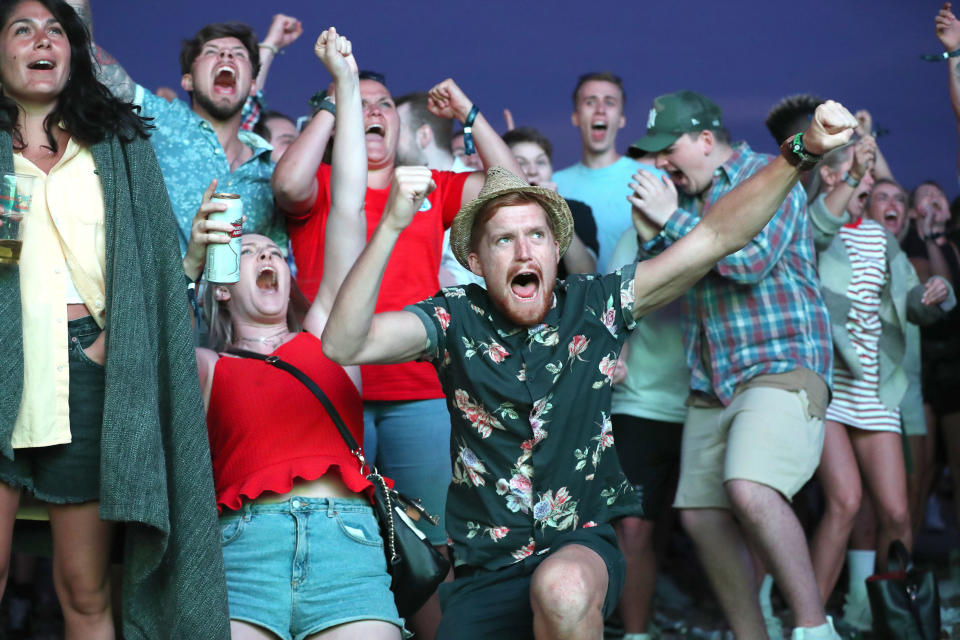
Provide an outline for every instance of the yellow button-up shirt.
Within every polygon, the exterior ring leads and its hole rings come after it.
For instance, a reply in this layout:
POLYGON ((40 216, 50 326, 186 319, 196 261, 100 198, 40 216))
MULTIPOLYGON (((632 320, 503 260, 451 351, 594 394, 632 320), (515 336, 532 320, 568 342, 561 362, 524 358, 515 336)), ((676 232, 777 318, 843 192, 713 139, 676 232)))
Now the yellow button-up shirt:
POLYGON ((23 329, 24 377, 22 399, 12 438, 12 447, 17 448, 48 446, 70 442, 68 336, 66 298, 68 272, 90 313, 102 329, 105 322, 105 220, 102 188, 90 150, 79 145, 71 137, 62 157, 47 175, 19 153, 14 154, 15 172, 33 176, 32 203, 23 225, 23 246, 19 264, 23 329))

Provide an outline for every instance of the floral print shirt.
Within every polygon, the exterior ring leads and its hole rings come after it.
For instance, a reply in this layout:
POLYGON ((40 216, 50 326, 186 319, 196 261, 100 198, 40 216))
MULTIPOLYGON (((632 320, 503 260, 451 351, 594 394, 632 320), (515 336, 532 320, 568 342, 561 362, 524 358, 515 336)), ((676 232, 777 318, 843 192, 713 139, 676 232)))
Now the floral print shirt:
POLYGON ((284 218, 275 211, 271 182, 274 165, 271 159, 272 146, 261 137, 251 132, 241 130, 238 135, 239 140, 253 150, 253 156, 232 171, 212 125, 192 111, 189 105, 179 100, 168 102, 138 84, 134 102, 141 107, 141 115, 153 118, 150 138, 167 187, 177 224, 181 253, 185 253, 194 217, 201 203, 203 194, 215 176, 218 180, 217 191, 241 194, 245 217, 244 232, 267 235, 274 240, 286 256, 288 239, 284 218))
POLYGON ((426 357, 434 363, 450 409, 453 476, 447 499, 447 532, 453 543, 455 563, 494 570, 548 550, 557 535, 581 527, 590 527, 626 515, 641 515, 639 502, 621 469, 614 449, 610 417, 611 379, 620 348, 633 327, 633 280, 635 265, 606 276, 577 275, 556 284, 553 305, 540 325, 528 328, 513 326, 493 305, 484 289, 475 284, 445 288, 433 297, 406 308, 421 318, 429 336, 426 357))

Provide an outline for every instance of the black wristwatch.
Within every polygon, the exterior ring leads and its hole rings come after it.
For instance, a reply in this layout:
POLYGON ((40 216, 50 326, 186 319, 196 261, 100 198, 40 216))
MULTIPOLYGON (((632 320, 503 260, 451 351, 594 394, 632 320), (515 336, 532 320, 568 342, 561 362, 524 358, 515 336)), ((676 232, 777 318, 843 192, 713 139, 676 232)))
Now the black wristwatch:
POLYGON ((820 160, 822 156, 809 153, 803 143, 803 133, 798 133, 783 142, 780 147, 781 154, 791 166, 795 167, 800 171, 806 171, 813 168, 820 160))

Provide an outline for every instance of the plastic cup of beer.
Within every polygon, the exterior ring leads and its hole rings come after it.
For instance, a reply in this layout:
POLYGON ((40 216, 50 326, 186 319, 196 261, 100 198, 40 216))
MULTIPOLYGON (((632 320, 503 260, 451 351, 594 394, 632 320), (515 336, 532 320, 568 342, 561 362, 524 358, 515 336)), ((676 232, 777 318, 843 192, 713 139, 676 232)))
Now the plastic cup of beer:
POLYGON ((0 264, 17 264, 21 253, 25 218, 30 209, 33 195, 33 176, 24 174, 9 172, 0 172, 0 264))

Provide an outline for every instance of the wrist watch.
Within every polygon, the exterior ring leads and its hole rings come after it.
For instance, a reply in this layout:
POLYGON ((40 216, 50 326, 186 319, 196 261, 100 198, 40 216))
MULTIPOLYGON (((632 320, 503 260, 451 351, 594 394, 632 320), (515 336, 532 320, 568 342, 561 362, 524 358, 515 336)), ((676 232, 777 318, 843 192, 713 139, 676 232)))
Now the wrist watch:
POLYGON ((794 167, 799 171, 806 171, 814 167, 820 160, 822 156, 809 153, 803 143, 803 133, 798 133, 783 142, 780 147, 781 154, 790 165, 794 167))

